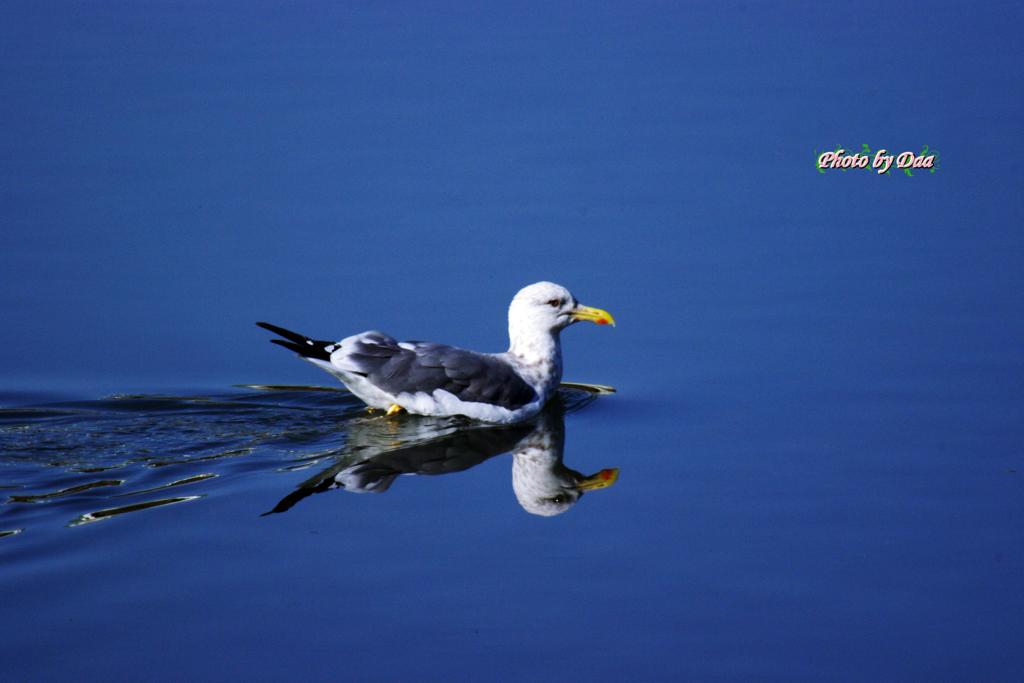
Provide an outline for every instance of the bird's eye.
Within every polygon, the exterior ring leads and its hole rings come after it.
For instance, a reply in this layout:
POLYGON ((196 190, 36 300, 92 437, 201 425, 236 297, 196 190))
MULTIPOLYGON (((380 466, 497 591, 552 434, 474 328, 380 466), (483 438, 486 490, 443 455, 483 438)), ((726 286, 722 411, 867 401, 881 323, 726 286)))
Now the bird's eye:
POLYGON ((556 504, 563 504, 568 500, 566 496, 560 494, 552 498, 552 502, 556 504))
POLYGON ((560 299, 552 299, 547 302, 547 304, 553 307, 558 307, 562 304, 560 299))

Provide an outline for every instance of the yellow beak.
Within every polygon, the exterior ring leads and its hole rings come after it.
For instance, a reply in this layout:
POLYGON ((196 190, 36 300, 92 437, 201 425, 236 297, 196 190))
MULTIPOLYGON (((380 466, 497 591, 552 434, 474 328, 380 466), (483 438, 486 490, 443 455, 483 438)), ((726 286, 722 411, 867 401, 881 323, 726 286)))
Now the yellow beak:
POLYGON ((576 488, 582 491, 587 491, 605 488, 609 487, 617 481, 619 471, 618 467, 617 468, 604 469, 582 480, 576 484, 576 488))
POLYGON ((610 325, 615 326, 615 320, 611 314, 604 310, 587 306, 580 305, 572 312, 572 317, 573 321, 586 321, 593 322, 600 325, 610 325))

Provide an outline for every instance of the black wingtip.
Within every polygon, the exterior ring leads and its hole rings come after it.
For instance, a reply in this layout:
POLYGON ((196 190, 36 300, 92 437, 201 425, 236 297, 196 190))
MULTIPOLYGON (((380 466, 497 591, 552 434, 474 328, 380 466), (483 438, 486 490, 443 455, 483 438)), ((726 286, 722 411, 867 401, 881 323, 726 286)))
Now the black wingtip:
POLYGON ((257 326, 269 331, 293 342, 297 343, 305 341, 310 338, 282 327, 277 326, 266 322, 256 322, 257 326))
POLYGON ((312 349, 312 347, 308 347, 288 341, 279 339, 270 339, 271 343, 276 344, 296 353, 303 356, 309 355, 308 354, 305 349, 312 349))
POLYGON ((256 325, 285 339, 274 339, 270 341, 296 353, 305 358, 321 360, 329 360, 331 354, 325 349, 334 342, 316 340, 278 326, 264 322, 257 322, 256 325))

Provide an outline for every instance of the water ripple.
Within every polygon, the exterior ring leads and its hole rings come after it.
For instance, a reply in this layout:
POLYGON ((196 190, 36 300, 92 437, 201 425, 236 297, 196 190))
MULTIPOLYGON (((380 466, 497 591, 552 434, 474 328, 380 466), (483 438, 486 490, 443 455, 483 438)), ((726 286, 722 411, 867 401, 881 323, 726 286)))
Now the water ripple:
POLYGON ((70 487, 47 493, 27 495, 13 495, 9 497, 9 502, 29 503, 40 502, 51 499, 75 494, 97 488, 113 486, 118 486, 124 483, 124 480, 104 480, 91 482, 70 487))
MULTIPOLYGON (((10 490, 0 509, 0 536, 12 536, 41 525, 75 527, 133 512, 229 493, 232 483, 254 474, 279 474, 389 453, 405 453, 425 443, 442 443, 463 431, 486 433, 486 426, 459 418, 368 417, 363 404, 343 389, 247 384, 226 392, 192 396, 121 394, 94 400, 58 400, 47 403, 0 408, 0 490, 10 490), (196 494, 104 507, 101 503, 184 486, 196 487, 196 494)), ((576 411, 612 389, 595 385, 565 385, 560 393, 564 412, 576 411)), ((490 449, 505 443, 499 439, 490 449)))
POLYGON ((198 499, 202 496, 186 496, 154 500, 125 506, 104 509, 84 514, 68 524, 73 527, 100 521, 124 514, 198 499))

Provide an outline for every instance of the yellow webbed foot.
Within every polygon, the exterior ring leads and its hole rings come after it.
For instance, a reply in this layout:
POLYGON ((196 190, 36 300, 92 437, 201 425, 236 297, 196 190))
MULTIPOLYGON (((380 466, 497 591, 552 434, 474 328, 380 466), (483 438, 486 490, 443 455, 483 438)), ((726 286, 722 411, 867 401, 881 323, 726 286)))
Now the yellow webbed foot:
POLYGON ((385 415, 389 417, 404 411, 403 408, 397 404, 392 404, 388 409, 385 415))

